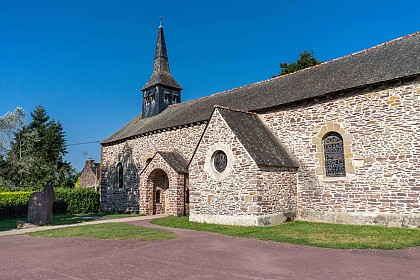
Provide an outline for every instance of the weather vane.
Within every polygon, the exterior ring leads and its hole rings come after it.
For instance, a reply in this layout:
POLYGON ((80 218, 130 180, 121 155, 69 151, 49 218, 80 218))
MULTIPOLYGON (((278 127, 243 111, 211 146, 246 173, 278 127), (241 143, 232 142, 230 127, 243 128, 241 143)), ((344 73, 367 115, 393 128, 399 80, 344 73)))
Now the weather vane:
POLYGON ((88 152, 87 151, 83 151, 83 155, 86 159, 88 156, 88 152))
POLYGON ((162 27, 162 17, 160 17, 160 23, 159 27, 162 27))

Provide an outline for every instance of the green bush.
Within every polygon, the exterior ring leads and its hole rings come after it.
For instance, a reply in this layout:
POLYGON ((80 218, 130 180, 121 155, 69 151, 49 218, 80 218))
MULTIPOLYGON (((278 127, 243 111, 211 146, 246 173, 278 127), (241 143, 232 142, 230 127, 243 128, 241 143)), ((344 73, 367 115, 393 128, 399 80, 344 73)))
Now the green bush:
MULTIPOLYGON (((68 213, 72 214, 87 213, 94 213, 99 211, 99 193, 90 189, 77 188, 73 189, 61 188, 54 188, 54 200, 53 213, 68 213)), ((0 219, 18 218, 27 216, 28 203, 29 197, 32 192, 4 192, 0 194, 0 219)))
POLYGON ((27 216, 28 200, 31 192, 4 192, 0 194, 0 218, 5 219, 23 217, 27 216))
POLYGON ((54 212, 59 213, 68 213, 72 214, 87 213, 94 213, 98 212, 99 208, 99 193, 91 189, 79 188, 67 189, 69 188, 55 188, 55 193, 54 212))

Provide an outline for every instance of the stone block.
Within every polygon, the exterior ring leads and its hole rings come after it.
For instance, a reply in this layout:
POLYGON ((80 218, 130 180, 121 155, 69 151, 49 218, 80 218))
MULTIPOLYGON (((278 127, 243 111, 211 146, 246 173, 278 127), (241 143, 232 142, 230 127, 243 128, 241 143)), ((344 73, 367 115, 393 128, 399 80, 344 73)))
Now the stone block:
POLYGON ((48 184, 42 192, 35 192, 31 194, 28 203, 28 221, 35 225, 42 225, 51 223, 53 218, 53 214, 54 192, 52 184, 48 184))

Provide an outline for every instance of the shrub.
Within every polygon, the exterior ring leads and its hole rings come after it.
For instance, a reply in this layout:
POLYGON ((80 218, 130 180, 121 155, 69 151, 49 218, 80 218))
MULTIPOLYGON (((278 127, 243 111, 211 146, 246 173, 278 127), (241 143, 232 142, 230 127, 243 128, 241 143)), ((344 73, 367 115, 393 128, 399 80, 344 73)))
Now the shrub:
POLYGON ((55 188, 55 193, 54 212, 59 213, 68 213, 72 214, 87 213, 93 213, 98 212, 99 208, 99 193, 91 189, 79 188, 70 189, 66 188, 55 188))
MULTIPOLYGON (((99 211, 99 193, 93 190, 79 188, 75 189, 59 188, 55 188, 53 212, 56 213, 68 213, 72 214, 87 213, 94 213, 99 211)), ((0 194, 0 219, 18 218, 27 216, 28 203, 29 197, 32 192, 4 192, 0 194)))
POLYGON ((0 194, 0 218, 3 219, 23 217, 27 216, 28 200, 31 192, 4 192, 0 194))

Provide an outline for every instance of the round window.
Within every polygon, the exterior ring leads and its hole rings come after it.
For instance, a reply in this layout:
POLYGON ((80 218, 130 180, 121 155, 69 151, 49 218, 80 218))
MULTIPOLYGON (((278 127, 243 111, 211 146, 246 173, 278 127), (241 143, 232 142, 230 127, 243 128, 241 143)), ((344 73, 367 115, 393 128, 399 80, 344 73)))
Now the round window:
POLYGON ((227 156, 224 152, 219 150, 220 151, 216 151, 213 155, 213 163, 214 167, 217 172, 221 173, 226 169, 227 165, 227 156))

